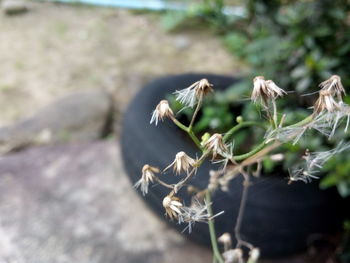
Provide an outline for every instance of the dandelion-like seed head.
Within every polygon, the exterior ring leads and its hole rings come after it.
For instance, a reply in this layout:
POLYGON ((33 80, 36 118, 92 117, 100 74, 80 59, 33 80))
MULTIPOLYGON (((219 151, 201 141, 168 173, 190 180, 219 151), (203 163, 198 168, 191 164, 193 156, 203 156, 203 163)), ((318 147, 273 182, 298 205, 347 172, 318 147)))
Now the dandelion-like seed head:
POLYGON ((194 83, 190 86, 184 89, 173 92, 176 96, 176 100, 187 107, 193 108, 197 103, 199 98, 206 96, 209 93, 213 91, 213 85, 209 83, 208 79, 203 79, 194 83))
POLYGON ((277 86, 272 80, 267 80, 262 76, 258 76, 254 78, 253 83, 253 91, 251 95, 251 100, 255 103, 257 103, 259 99, 260 99, 263 106, 267 106, 267 102, 270 98, 270 100, 274 100, 278 97, 281 97, 287 93, 282 89, 277 86))
POLYGON ((289 179, 290 184, 292 182, 301 181, 305 183, 309 183, 313 180, 311 179, 319 179, 319 177, 314 174, 318 173, 313 171, 308 171, 303 168, 297 167, 299 168, 294 168, 291 172, 290 170, 289 179))
POLYGON ((267 99, 266 92, 267 94, 267 88, 265 82, 265 80, 263 76, 258 76, 254 78, 253 83, 253 91, 251 95, 251 100, 255 103, 259 100, 257 99, 262 99, 265 103, 267 99))
POLYGON ((176 174, 180 174, 182 172, 186 172, 187 174, 189 173, 189 169, 194 167, 196 163, 196 160, 195 160, 186 154, 185 152, 181 151, 176 154, 175 159, 169 166, 164 169, 165 170, 170 169, 168 168, 173 167, 174 172, 176 172, 176 174))
POLYGON ((323 111, 333 112, 340 109, 340 107, 339 105, 334 98, 332 94, 332 91, 328 90, 325 90, 321 89, 319 93, 319 97, 315 103, 314 106, 314 111, 315 113, 319 113, 323 111))
POLYGON ((228 152, 228 149, 226 145, 224 144, 222 135, 221 134, 215 133, 205 142, 204 141, 203 145, 207 150, 211 151, 213 155, 213 159, 215 159, 218 154, 221 155, 226 155, 224 154, 228 152))
POLYGON ((155 173, 159 173, 161 171, 157 168, 147 164, 143 166, 142 170, 142 174, 141 179, 136 182, 134 186, 136 188, 140 187, 141 191, 144 194, 142 195, 146 195, 148 192, 149 183, 154 181, 155 173))
POLYGON ((269 98, 275 100, 277 97, 281 97, 285 95, 287 93, 284 90, 279 87, 271 80, 269 80, 265 81, 267 88, 269 95, 270 93, 269 98))
POLYGON ((316 102, 314 106, 314 111, 315 113, 319 113, 325 110, 329 112, 332 112, 341 110, 343 102, 342 97, 344 94, 345 96, 345 90, 341 82, 341 78, 337 75, 333 75, 328 79, 319 84, 320 89, 319 93, 319 97, 316 102))
POLYGON ((201 222, 206 223, 213 218, 217 217, 223 213, 223 211, 220 212, 212 216, 209 212, 208 209, 209 205, 206 201, 202 202, 195 198, 192 202, 191 206, 187 207, 188 206, 184 206, 180 208, 181 212, 181 217, 179 221, 180 223, 184 222, 188 223, 188 225, 185 229, 186 231, 187 227, 190 233, 192 230, 192 226, 197 222, 201 222))
POLYGON ((212 92, 213 92, 213 84, 210 84, 208 80, 207 79, 203 79, 199 81, 197 86, 195 88, 197 98, 201 97, 202 95, 203 97, 205 96, 212 92))
POLYGON ((176 197, 176 196, 169 195, 164 198, 162 203, 165 210, 166 214, 171 220, 176 219, 180 221, 181 221, 182 214, 181 209, 183 206, 182 202, 181 202, 180 198, 176 197))
POLYGON ((336 94, 341 101, 341 98, 342 94, 346 94, 345 90, 341 82, 341 80, 340 76, 336 75, 333 75, 328 79, 319 84, 320 89, 323 90, 327 90, 331 92, 333 96, 336 94))
POLYGON ((173 112, 171 109, 167 100, 161 100, 154 111, 153 111, 150 123, 152 124, 154 122, 156 126, 158 124, 159 120, 164 120, 164 118, 173 118, 174 116, 173 112))

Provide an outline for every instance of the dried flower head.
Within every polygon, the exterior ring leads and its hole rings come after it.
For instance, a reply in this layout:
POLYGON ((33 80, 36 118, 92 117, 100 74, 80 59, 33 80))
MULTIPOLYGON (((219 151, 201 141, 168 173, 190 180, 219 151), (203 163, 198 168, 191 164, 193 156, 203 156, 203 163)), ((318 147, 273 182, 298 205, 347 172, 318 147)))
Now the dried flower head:
POLYGON ((341 80, 340 76, 336 75, 333 75, 328 79, 319 84, 320 89, 322 90, 326 90, 331 92, 333 96, 337 95, 339 100, 343 99, 342 98, 342 94, 345 94, 346 93, 344 88, 341 82, 341 80))
POLYGON ((314 106, 314 111, 315 113, 319 113, 325 110, 326 110, 329 112, 333 112, 340 109, 340 107, 338 103, 335 100, 332 94, 333 92, 329 90, 323 90, 323 89, 319 91, 319 97, 315 103, 314 106))
POLYGON ((176 100, 183 104, 185 106, 193 108, 197 103, 198 99, 205 96, 209 93, 213 91, 213 85, 209 83, 207 79, 203 79, 194 83, 190 86, 184 89, 177 91, 173 92, 176 96, 176 100))
POLYGON ((141 191, 142 191, 143 195, 147 194, 148 192, 149 183, 154 181, 155 173, 159 173, 161 171, 157 168, 147 164, 143 166, 142 171, 142 175, 140 180, 135 183, 134 187, 136 188, 140 187, 141 191))
POLYGON ((277 86, 272 80, 268 80, 266 81, 263 76, 258 76, 254 78, 253 83, 253 91, 251 96, 251 100, 255 103, 257 103, 260 98, 262 106, 267 106, 267 102, 270 98, 270 100, 274 100, 278 97, 280 97, 286 94, 286 92, 282 89, 277 86))
POLYGON ((212 92, 213 92, 213 84, 210 84, 208 80, 207 79, 203 79, 195 83, 196 84, 195 89, 197 98, 201 97, 202 95, 203 97, 205 96, 212 92))
POLYGON ((164 198, 162 203, 165 210, 166 214, 171 220, 176 219, 180 221, 181 221, 181 218, 182 214, 181 209, 183 206, 182 202, 181 202, 180 198, 177 197, 172 195, 169 195, 164 198))
POLYGON ((230 249, 232 245, 232 241, 231 236, 230 234, 226 232, 227 233, 222 234, 218 239, 218 242, 224 245, 224 250, 226 251, 230 249))
POLYGON ((249 257, 247 262, 250 263, 256 263, 260 256, 260 250, 258 248, 255 248, 251 249, 249 253, 249 257))
POLYGON ((167 100, 161 100, 154 111, 153 111, 150 123, 152 124, 154 121, 156 126, 157 125, 159 120, 162 120, 162 122, 164 118, 173 118, 174 116, 173 112, 171 109, 167 100))
POLYGON ((341 78, 337 75, 333 75, 328 79, 319 84, 320 89, 319 93, 319 97, 314 106, 314 111, 315 113, 319 113, 325 110, 329 112, 339 111, 343 102, 342 97, 343 93, 345 96, 345 90, 341 82, 341 78))
POLYGON ((227 263, 242 263, 244 262, 243 257, 243 251, 241 249, 237 248, 235 249, 231 249, 223 253, 224 262, 227 263))
POLYGON ((170 168, 171 167, 173 167, 174 173, 175 171, 177 175, 183 172, 189 173, 189 169, 195 167, 196 161, 185 153, 186 152, 181 151, 176 154, 175 159, 169 166, 164 169, 164 171, 170 168))
POLYGON ((225 144, 224 144, 222 135, 217 133, 214 133, 209 139, 203 143, 204 148, 212 152, 213 156, 213 159, 215 159, 218 154, 221 155, 225 156, 225 155, 228 151, 228 149, 225 144))

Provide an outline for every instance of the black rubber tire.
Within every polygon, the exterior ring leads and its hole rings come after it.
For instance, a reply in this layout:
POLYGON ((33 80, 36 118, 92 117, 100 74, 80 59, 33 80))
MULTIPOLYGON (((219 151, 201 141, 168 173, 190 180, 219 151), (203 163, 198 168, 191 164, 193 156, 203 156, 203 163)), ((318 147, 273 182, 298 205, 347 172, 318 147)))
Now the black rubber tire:
MULTIPOLYGON (((305 250, 308 237, 313 234, 330 234, 338 232, 341 228, 343 217, 343 211, 347 210, 343 205, 343 201, 334 189, 321 191, 318 186, 318 182, 307 184, 299 182, 288 185, 285 176, 267 176, 253 179, 253 183, 249 190, 248 198, 242 226, 242 237, 261 249, 263 256, 268 258, 286 256, 305 250)), ((124 116, 121 141, 123 161, 127 172, 133 184, 140 178, 143 165, 148 164, 163 168, 173 161, 175 154, 180 151, 184 151, 191 156, 195 156, 197 151, 194 145, 169 121, 160 122, 157 127, 149 124, 151 113, 160 100, 170 93, 188 86, 199 79, 206 78, 214 85, 215 89, 224 89, 236 81, 238 81, 230 77, 207 74, 183 74, 185 75, 169 76, 157 79, 147 85, 141 90, 130 104, 124 116)), ((226 211, 214 221, 218 236, 225 232, 233 232, 242 191, 242 178, 237 178, 230 183, 230 193, 225 193, 218 190, 213 199, 214 212, 226 211)), ((151 188, 149 193, 146 197, 142 197, 158 215, 164 218, 164 210, 162 206, 162 199, 169 193, 168 189, 158 185, 151 188)), ((185 233, 191 239, 199 243, 208 245, 210 241, 207 224, 197 223, 191 234, 185 233)), ((206 187, 209 175, 208 171, 213 168, 209 162, 204 162, 191 184, 201 189, 206 187)), ((163 175, 162 179, 168 183, 176 183, 179 178, 171 175, 163 175)), ((189 203, 189 196, 182 190, 180 197, 189 203)), ((172 224, 175 228, 182 231, 186 225, 172 224)))

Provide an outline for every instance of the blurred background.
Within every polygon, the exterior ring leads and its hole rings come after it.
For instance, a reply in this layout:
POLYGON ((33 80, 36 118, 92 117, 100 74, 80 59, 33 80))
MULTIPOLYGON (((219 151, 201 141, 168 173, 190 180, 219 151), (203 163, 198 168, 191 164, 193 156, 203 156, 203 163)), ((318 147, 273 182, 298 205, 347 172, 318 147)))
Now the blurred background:
MULTIPOLYGON (((228 109, 231 102, 248 95, 253 76, 262 75, 272 79, 286 90, 295 90, 296 94, 312 93, 320 82, 335 73, 341 76, 345 87, 350 85, 350 4, 348 0, 292 1, 275 0, 271 1, 208 0, 200 1, 114 0, 50 1, 0 0, 0 226, 0 262, 186 262, 212 262, 210 250, 189 242, 150 212, 133 190, 122 165, 119 143, 123 114, 132 98, 146 83, 160 76, 192 72, 219 74, 242 78, 242 82, 215 97, 203 112, 196 128, 198 132, 210 129, 221 131, 233 124, 235 117, 228 109)), ((348 172, 350 156, 343 156, 328 167, 328 171, 333 171, 336 166, 343 167, 335 173, 330 173, 320 185, 324 188, 335 186, 343 197, 350 195, 350 179, 348 172)), ((304 254, 275 262, 306 262, 304 254)), ((301 105, 309 104, 308 97, 294 104, 301 105)), ((313 141, 311 148, 317 148, 324 141, 313 141)), ((344 251, 343 262, 350 262, 344 251)), ((298 109, 298 118, 306 113, 298 109)), ((251 109, 245 109, 248 116, 251 109)))

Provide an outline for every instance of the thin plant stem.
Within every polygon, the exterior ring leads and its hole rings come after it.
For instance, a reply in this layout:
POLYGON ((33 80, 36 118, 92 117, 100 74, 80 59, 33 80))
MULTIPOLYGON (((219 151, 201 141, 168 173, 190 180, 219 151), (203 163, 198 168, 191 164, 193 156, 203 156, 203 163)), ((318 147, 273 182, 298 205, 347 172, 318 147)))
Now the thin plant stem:
POLYGON ((197 105, 195 110, 192 116, 192 118, 189 126, 188 129, 191 133, 193 126, 193 125, 196 117, 201 107, 201 106, 203 99, 203 94, 201 93, 200 97, 199 97, 197 105))
POLYGON ((158 178, 159 177, 154 176, 154 180, 158 183, 162 185, 167 188, 172 189, 174 189, 174 185, 171 185, 164 182, 158 178))
POLYGON ((191 130, 187 132, 189 133, 188 134, 196 145, 202 152, 203 150, 203 148, 199 140, 192 130, 191 130))
POLYGON ((265 148, 266 144, 264 140, 262 143, 261 143, 255 148, 249 152, 241 155, 233 156, 233 159, 236 161, 241 161, 246 159, 252 156, 257 153, 264 148, 265 148))
POLYGON ((274 128, 277 128, 278 124, 276 123, 278 122, 277 117, 277 108, 276 101, 274 100, 272 100, 273 110, 273 118, 274 128))
POLYGON ((236 248, 240 248, 243 245, 251 249, 254 247, 248 242, 244 241, 241 237, 241 227, 245 209, 247 200, 248 192, 248 191, 250 184, 249 174, 242 172, 243 178, 244 176, 243 189, 240 204, 237 218, 234 230, 235 236, 237 243, 236 248))
POLYGON ((205 196, 206 202, 208 205, 207 207, 210 218, 211 217, 208 221, 209 230, 212 248, 213 250, 214 257, 218 263, 224 263, 224 262, 218 247, 216 233, 214 223, 214 219, 212 218, 213 214, 211 204, 211 195, 210 191, 206 191, 206 195, 205 196))
POLYGON ((197 169, 202 163, 209 154, 209 152, 204 152, 200 158, 200 159, 197 160, 196 165, 196 166, 192 168, 192 170, 188 173, 186 177, 180 181, 173 187, 173 191, 170 193, 174 194, 180 190, 185 184, 188 181, 194 176, 197 169))
POLYGON ((184 125, 180 122, 174 117, 171 117, 171 119, 177 127, 178 127, 187 133, 199 149, 202 150, 202 147, 199 140, 193 132, 193 131, 189 129, 190 128, 184 125))
POLYGON ((188 132, 188 127, 183 124, 176 119, 175 117, 171 116, 171 120, 173 121, 176 126, 183 130, 183 131, 188 132))
POLYGON ((308 124, 313 121, 314 115, 315 114, 312 114, 310 115, 304 119, 296 123, 285 127, 285 128, 289 128, 300 127, 305 125, 308 124))
POLYGON ((248 121, 240 123, 233 127, 224 135, 223 140, 225 142, 229 140, 234 133, 243 128, 247 127, 256 126, 264 128, 266 128, 264 124, 259 122, 251 121, 248 121))

